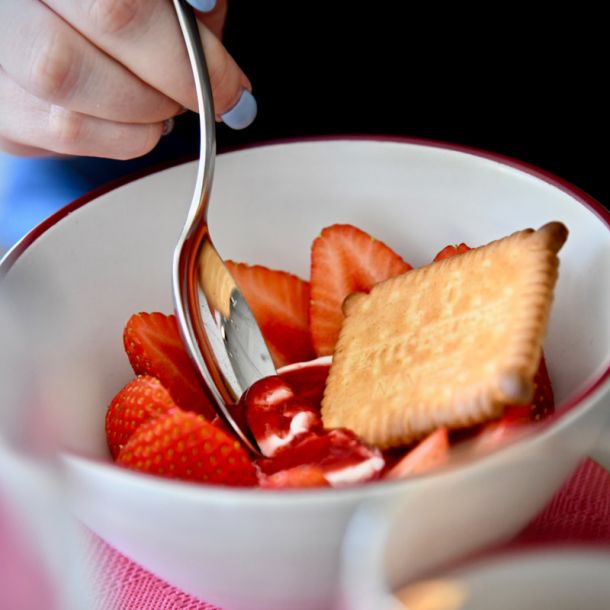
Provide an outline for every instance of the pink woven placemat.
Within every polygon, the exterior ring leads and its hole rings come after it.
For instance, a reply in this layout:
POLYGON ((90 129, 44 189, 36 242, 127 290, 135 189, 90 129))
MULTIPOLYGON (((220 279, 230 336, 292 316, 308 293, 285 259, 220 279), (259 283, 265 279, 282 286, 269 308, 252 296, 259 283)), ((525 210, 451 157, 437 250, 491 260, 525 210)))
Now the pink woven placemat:
POLYGON ((542 544, 559 542, 610 545, 610 474, 592 460, 588 459, 583 461, 576 471, 540 514, 514 539, 513 544, 542 544))
MULTIPOLYGON (((529 545, 544 545, 550 543, 589 543, 610 545, 610 475, 591 460, 585 460, 546 507, 507 547, 529 545)), ((92 537, 92 550, 98 563, 99 570, 98 591, 104 610, 220 610, 217 606, 195 599, 151 574, 119 553, 97 537, 92 537)))

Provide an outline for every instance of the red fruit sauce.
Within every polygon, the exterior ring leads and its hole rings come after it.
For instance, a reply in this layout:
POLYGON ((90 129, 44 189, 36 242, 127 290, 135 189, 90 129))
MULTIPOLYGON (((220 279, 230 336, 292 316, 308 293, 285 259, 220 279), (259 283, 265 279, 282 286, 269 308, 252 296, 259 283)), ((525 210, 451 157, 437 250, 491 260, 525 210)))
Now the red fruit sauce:
POLYGON ((330 484, 336 487, 366 482, 379 477, 385 463, 380 451, 367 445, 352 432, 344 429, 327 430, 323 427, 320 412, 320 403, 329 369, 329 364, 313 364, 293 368, 277 376, 262 379, 249 388, 242 398, 241 403, 249 425, 265 457, 258 460, 257 465, 265 476, 306 465, 318 466, 330 484))

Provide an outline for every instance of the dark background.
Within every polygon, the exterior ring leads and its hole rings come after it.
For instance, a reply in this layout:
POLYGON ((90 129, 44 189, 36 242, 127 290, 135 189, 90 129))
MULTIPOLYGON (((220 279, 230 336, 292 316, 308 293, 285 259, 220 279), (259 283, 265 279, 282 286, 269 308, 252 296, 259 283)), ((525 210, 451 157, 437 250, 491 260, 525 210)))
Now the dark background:
POLYGON ((605 21, 600 14, 577 7, 564 12, 556 9, 540 15, 518 5, 495 5, 469 13, 464 5, 448 9, 436 3, 428 9, 402 1, 354 2, 257 2, 253 0, 230 0, 224 43, 251 79, 260 110, 254 125, 236 133, 221 125, 218 130, 218 150, 237 145, 289 137, 331 134, 386 134, 428 138, 469 145, 514 157, 561 176, 609 207, 610 194, 606 178, 607 94, 608 50, 600 31, 605 21))
MULTIPOLYGON (((610 208, 610 190, 606 179, 608 127, 608 48, 607 18, 599 9, 591 10, 583 0, 561 9, 558 4, 537 13, 531 5, 496 3, 474 9, 463 3, 421 5, 408 0, 327 0, 310 4, 297 0, 230 0, 224 42, 251 80, 260 111, 253 125, 241 131, 233 131, 220 123, 217 130, 218 149, 278 139, 306 136, 357 134, 401 136, 439 140, 492 151, 530 163, 567 180, 610 208)), ((80 157, 34 159, 0 156, 0 219, 0 251, 10 246, 49 215, 76 198, 115 179, 197 156, 199 121, 193 112, 178 116, 174 130, 150 154, 128 161, 80 157)))

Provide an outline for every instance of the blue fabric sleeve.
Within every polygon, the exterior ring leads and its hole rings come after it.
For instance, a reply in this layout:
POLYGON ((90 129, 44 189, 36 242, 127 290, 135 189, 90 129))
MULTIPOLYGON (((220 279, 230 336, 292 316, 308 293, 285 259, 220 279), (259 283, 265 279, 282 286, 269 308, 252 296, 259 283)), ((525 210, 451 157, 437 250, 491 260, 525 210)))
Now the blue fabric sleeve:
POLYGON ((173 132, 162 139, 154 151, 138 159, 126 161, 81 157, 20 158, 0 153, 0 253, 13 245, 24 235, 50 215, 76 198, 112 180, 170 160, 194 156, 198 149, 198 125, 196 116, 188 113, 178 118, 173 132))

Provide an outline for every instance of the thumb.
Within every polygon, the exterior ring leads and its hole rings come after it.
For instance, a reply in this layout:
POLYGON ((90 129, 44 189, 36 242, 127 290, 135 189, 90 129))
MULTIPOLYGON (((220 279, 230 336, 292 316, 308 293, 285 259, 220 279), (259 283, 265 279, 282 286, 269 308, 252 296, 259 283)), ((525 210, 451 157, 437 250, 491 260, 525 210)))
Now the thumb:
POLYGON ((199 24, 202 36, 203 46, 209 73, 213 96, 216 118, 234 129, 241 129, 251 124, 256 116, 257 110, 256 101, 251 92, 251 83, 217 37, 203 25, 199 24))

